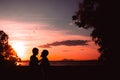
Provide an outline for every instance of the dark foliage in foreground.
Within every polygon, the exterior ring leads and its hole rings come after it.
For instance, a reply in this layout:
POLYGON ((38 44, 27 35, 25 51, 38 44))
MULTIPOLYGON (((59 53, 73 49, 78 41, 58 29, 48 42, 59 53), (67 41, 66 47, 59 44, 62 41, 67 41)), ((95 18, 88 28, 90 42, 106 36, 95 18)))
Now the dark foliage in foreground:
POLYGON ((116 8, 118 8, 116 3, 117 3, 116 1, 104 0, 84 0, 84 2, 79 4, 79 10, 76 12, 74 16, 72 16, 73 21, 75 21, 75 23, 80 29, 81 27, 86 29, 91 28, 93 28, 93 30, 91 34, 92 37, 94 42, 101 47, 98 50, 100 51, 100 55, 99 60, 102 61, 112 64, 114 63, 118 64, 119 60, 119 48, 118 50, 119 43, 118 45, 119 41, 118 37, 119 35, 119 29, 117 28, 119 28, 116 18, 117 20, 118 15, 116 14, 119 14, 115 11, 119 10, 116 8))
POLYGON ((0 30, 0 67, 11 67, 16 66, 16 61, 20 60, 20 59, 17 55, 17 54, 10 44, 9 43, 8 41, 9 37, 8 36, 4 31, 0 30))

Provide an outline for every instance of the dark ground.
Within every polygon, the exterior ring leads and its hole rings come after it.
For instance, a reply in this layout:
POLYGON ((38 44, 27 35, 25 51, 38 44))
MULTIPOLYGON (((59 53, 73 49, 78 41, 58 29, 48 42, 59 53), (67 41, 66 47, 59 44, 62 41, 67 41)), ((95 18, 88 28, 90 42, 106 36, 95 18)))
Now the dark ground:
MULTIPOLYGON (((96 65, 92 66, 52 66, 50 67, 48 77, 47 75, 48 80, 118 80, 118 73, 115 71, 117 71, 116 69, 99 65, 96 65)), ((0 72, 0 80, 9 80, 7 79, 12 80, 42 80, 41 75, 41 71, 40 73, 38 69, 36 72, 35 72, 31 70, 28 66, 20 66, 16 67, 12 69, 11 68, 9 69, 1 69, 0 72)))

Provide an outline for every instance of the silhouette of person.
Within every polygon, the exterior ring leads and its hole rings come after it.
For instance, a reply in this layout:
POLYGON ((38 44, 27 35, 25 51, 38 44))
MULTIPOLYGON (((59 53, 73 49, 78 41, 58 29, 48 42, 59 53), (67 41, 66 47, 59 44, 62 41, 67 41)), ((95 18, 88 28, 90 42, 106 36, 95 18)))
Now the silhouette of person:
POLYGON ((37 57, 35 56, 37 56, 39 51, 37 47, 36 49, 35 46, 32 50, 33 55, 30 57, 30 59, 29 66, 34 68, 37 67, 38 67, 38 63, 39 61, 37 57))
POLYGON ((32 49, 33 56, 32 54, 30 57, 29 67, 30 66, 29 70, 30 68, 29 73, 29 79, 33 79, 37 80, 37 77, 35 77, 39 75, 37 74, 39 69, 39 64, 38 66, 39 61, 37 57, 38 53, 39 53, 39 49, 35 47, 32 49))
POLYGON ((50 65, 49 61, 47 57, 48 53, 49 55, 48 49, 47 51, 46 49, 42 51, 40 57, 42 57, 42 59, 40 61, 40 67, 42 74, 42 76, 43 80, 47 80, 49 67, 50 65))

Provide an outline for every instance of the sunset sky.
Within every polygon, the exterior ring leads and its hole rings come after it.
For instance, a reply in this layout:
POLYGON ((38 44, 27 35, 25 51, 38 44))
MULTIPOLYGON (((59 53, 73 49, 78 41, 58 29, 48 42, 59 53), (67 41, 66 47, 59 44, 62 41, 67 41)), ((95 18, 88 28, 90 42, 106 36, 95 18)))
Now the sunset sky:
POLYGON ((73 16, 76 10, 77 11, 79 2, 82 2, 82 0, 0 0, 0 30, 2 30, 8 34, 9 36, 9 42, 16 51, 17 52, 19 57, 23 60, 29 60, 31 55, 32 55, 32 48, 35 47, 39 48, 39 52, 38 57, 39 59, 40 54, 43 49, 47 49, 49 51, 49 55, 48 56, 49 60, 60 60, 64 59, 83 60, 88 60, 97 59, 99 55, 99 53, 97 50, 98 48, 91 39, 91 37, 89 36, 92 30, 88 29, 88 30, 80 28, 73 24, 72 18, 72 14, 73 16))

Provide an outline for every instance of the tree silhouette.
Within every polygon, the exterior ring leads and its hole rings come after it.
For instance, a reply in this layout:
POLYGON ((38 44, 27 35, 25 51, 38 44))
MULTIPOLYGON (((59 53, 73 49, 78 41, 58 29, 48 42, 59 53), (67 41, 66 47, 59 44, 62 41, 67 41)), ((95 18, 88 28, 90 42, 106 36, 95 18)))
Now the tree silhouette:
POLYGON ((119 32, 118 25, 115 24, 118 22, 114 21, 117 16, 116 16, 117 14, 115 10, 116 9, 117 11, 117 9, 114 3, 116 1, 111 1, 111 2, 107 0, 84 0, 83 3, 79 3, 79 9, 72 17, 73 20, 78 27, 82 27, 86 29, 91 28, 93 28, 93 30, 91 34, 89 35, 91 35, 93 40, 96 44, 100 46, 100 48, 98 49, 100 52, 100 57, 98 59, 101 61, 111 63, 111 62, 113 63, 117 63, 119 58, 118 54, 119 50, 117 46, 119 41, 118 37, 118 33, 116 32, 119 32))
POLYGON ((3 66, 15 66, 16 65, 16 61, 18 61, 20 59, 17 55, 17 54, 10 44, 8 42, 9 37, 8 36, 4 31, 0 30, 0 65, 3 66))

